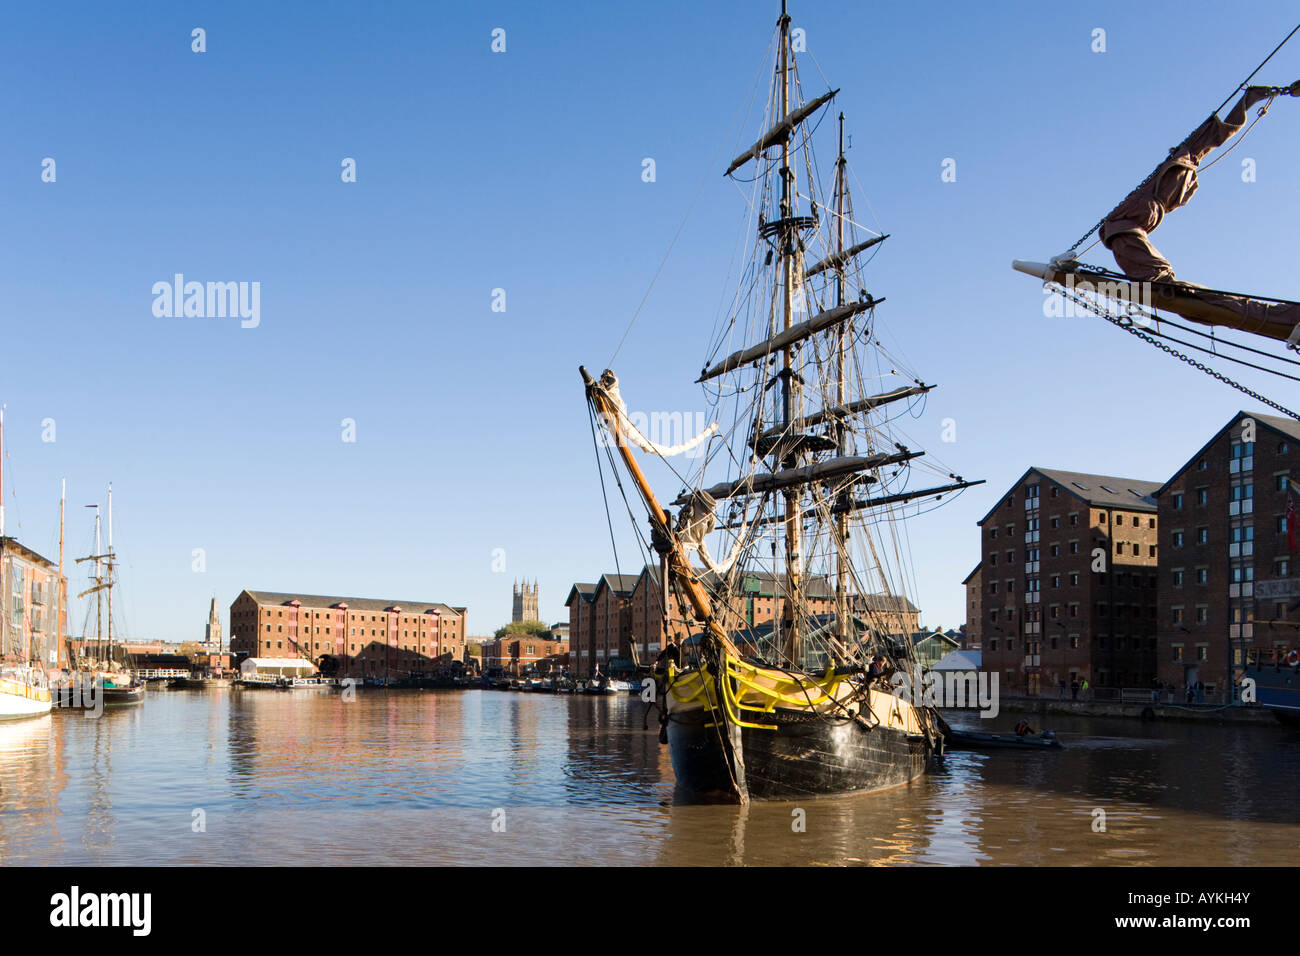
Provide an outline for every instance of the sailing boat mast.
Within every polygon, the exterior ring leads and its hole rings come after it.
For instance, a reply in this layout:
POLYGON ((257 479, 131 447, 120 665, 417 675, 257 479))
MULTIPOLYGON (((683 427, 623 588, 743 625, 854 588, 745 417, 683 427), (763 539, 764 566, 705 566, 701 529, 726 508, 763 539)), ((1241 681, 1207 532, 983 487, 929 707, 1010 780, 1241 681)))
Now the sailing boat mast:
POLYGON ((94 560, 94 573, 93 578, 95 585, 87 591, 82 593, 79 598, 93 591, 96 597, 96 611, 95 656, 96 661, 100 660, 102 649, 102 600, 101 593, 103 580, 101 570, 101 556, 100 517, 99 507, 97 503, 84 506, 95 510, 95 545, 93 555, 86 558, 78 559, 78 563, 88 560, 94 560))
POLYGON ((106 555, 107 581, 107 630, 108 652, 111 658, 113 651, 113 579, 114 563, 113 540, 112 503, 112 487, 110 482, 108 489, 108 549, 106 555))
MULTIPOLYGON (((849 646, 847 578, 848 580, 848 512, 842 509, 835 516, 836 633, 842 647, 849 646)), ((843 305, 845 280, 844 261, 844 205, 846 185, 844 146, 844 115, 842 111, 838 118, 838 153, 836 167, 836 254, 839 264, 836 269, 835 304, 837 308, 843 305)), ((846 403, 846 364, 845 349, 846 329, 843 324, 837 330, 836 364, 836 405, 842 408, 846 403)), ((847 455, 847 428, 844 418, 835 421, 837 454, 842 457, 847 455)), ((847 489, 840 494, 838 504, 843 504, 848 498, 847 489)))
MULTIPOLYGON (((783 620, 786 630, 784 637, 786 658, 796 666, 801 660, 800 608, 801 604, 801 539, 802 523, 799 488, 793 486, 784 493, 785 508, 786 580, 783 620)), ((795 172, 790 161, 790 146, 794 130, 781 140, 781 189, 780 212, 783 227, 779 235, 779 249, 782 286, 783 331, 788 332, 793 326, 793 287, 796 247, 798 238, 794 207, 797 200, 795 172)), ((786 435, 798 412, 799 393, 793 344, 788 343, 783 347, 781 428, 786 435)), ((790 27, 790 19, 783 0, 780 21, 780 105, 782 123, 789 119, 790 27)), ((798 444, 790 440, 781 465, 789 469, 799 463, 798 444)))

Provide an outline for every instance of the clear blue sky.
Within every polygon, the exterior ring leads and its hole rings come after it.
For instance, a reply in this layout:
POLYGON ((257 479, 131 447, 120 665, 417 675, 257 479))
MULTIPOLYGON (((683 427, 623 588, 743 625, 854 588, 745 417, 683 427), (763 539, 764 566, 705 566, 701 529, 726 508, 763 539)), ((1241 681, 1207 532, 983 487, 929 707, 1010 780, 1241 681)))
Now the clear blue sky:
MULTIPOLYGON (((614 568, 576 365, 603 368, 699 188, 705 188, 616 365, 634 408, 703 409, 695 386, 745 206, 720 169, 758 130, 732 124, 749 94, 780 5, 665 2, 650 4, 77 3, 9 6, 0 43, 0 84, 7 91, 0 142, 0 268, 9 532, 45 553, 56 553, 59 477, 69 478, 69 555, 88 553, 90 503, 113 481, 127 625, 132 636, 187 640, 201 634, 210 596, 225 609, 242 587, 442 600, 470 606, 470 634, 486 633, 509 617, 512 579, 539 578, 544 618, 560 620, 569 585, 614 568), (155 318, 151 287, 180 271, 190 280, 261 282, 261 326, 244 330, 235 319, 155 318), (357 183, 340 182, 342 158, 357 160, 357 183), (207 53, 191 53, 192 28, 206 29, 207 53), (642 158, 656 159, 657 182, 641 181, 642 158), (506 289, 507 312, 491 312, 492 289, 506 289), (507 52, 490 52, 495 27, 506 29, 507 52), (43 158, 56 160, 57 182, 41 182, 43 158), (356 443, 341 441, 342 419, 356 420, 356 443), (206 572, 192 571, 193 549, 205 549, 206 572), (45 418, 55 419, 56 441, 41 441, 45 418), (505 572, 491 571, 495 548, 505 549, 505 572)), ((1261 407, 1096 320, 1046 320, 1038 285, 1008 268, 1012 257, 1045 258, 1069 245, 1213 109, 1295 23, 1293 3, 930 4, 849 4, 803 0, 790 10, 849 118, 859 214, 894 236, 874 262, 872 292, 889 297, 880 316, 922 377, 940 384, 907 436, 985 486, 914 523, 912 540, 925 624, 955 626, 964 618, 961 581, 978 556, 975 522, 1029 464, 1163 480, 1239 408, 1261 407), (957 443, 939 444, 941 421, 956 418, 957 443), (941 162, 957 160, 957 182, 940 182, 941 162), (1106 53, 1091 52, 1093 29, 1106 30, 1106 53)), ((1300 204, 1300 102, 1283 100, 1230 159, 1206 173, 1192 205, 1169 218, 1154 238, 1184 279, 1299 299, 1293 230, 1300 204), (1241 182, 1239 160, 1256 159, 1257 182, 1241 182)), ((1300 78, 1299 38, 1259 78, 1273 84, 1300 78)), ((616 521, 624 561, 633 554, 627 520, 616 521)), ((817 69, 805 59, 802 76, 817 93, 817 69)))

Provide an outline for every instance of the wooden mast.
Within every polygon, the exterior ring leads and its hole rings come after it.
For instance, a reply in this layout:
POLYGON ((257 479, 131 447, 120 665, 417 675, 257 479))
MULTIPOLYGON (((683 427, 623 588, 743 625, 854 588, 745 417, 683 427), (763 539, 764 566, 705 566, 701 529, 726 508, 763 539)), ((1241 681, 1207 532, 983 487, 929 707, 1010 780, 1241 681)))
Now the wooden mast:
MULTIPOLYGON (((800 624, 801 589, 801 536, 802 524, 799 489, 793 488, 783 494, 785 506, 785 589, 782 622, 785 628, 783 652, 788 661, 797 668, 802 662, 800 624)), ((797 194, 795 174, 790 161, 790 143, 794 130, 782 139, 780 176, 782 181, 780 215, 785 225, 779 234, 782 281, 783 329, 788 331, 793 325, 793 288, 796 244, 798 240, 794 216, 797 194)), ((783 347, 781 425, 788 435, 789 426, 798 416, 798 389, 793 346, 783 347)), ((789 116, 790 18, 783 0, 780 22, 780 95, 781 117, 783 121, 789 116)), ((800 457, 796 443, 790 442, 782 461, 784 467, 795 467, 800 457)))
POLYGON ((714 617, 712 602, 691 567, 684 549, 672 532, 670 515, 657 499, 617 424, 619 414, 603 387, 593 379, 584 367, 580 366, 579 370, 586 386, 588 396, 597 411, 609 425, 619 453, 646 506, 654 526, 671 545, 665 557, 669 568, 678 580, 683 594, 691 605, 698 619, 705 623, 708 632, 729 653, 739 657, 738 652, 714 617))
POLYGON ((99 505, 95 504, 87 506, 95 509, 95 551, 94 556, 96 608, 96 630, 95 657, 97 664, 102 658, 102 597, 101 542, 100 530, 101 527, 99 505))
MULTIPOLYGON (((840 510, 835 517, 836 575, 836 632, 842 646, 848 647, 849 638, 847 581, 848 577, 848 532, 849 518, 847 510, 840 510)), ((843 304, 845 287, 844 238, 844 204, 846 184, 844 146, 844 115, 842 111, 839 115, 838 150, 836 177, 836 256, 840 260, 836 270, 835 302, 838 307, 843 304)), ((846 404, 846 387, 845 326, 839 326, 837 337, 836 366, 836 393, 837 407, 843 408, 846 404)), ((837 452, 841 457, 847 455, 847 422, 841 417, 835 424, 837 452)), ((849 498, 847 487, 840 495, 840 505, 849 498)))
POLYGON ((111 659, 113 652, 113 576, 114 564, 113 541, 112 500, 112 488, 110 483, 108 489, 108 549, 106 555, 107 579, 107 649, 111 659))

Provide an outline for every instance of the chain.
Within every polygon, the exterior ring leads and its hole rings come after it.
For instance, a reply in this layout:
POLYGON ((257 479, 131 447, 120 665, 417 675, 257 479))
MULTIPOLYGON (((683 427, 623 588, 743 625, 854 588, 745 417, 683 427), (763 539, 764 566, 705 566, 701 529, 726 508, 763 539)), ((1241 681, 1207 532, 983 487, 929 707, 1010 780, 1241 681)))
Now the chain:
MULTIPOLYGON (((1239 383, 1218 371, 1160 341, 1155 337, 1135 328, 1131 317, 1113 315, 1096 303, 1090 301, 1058 284, 1052 283, 1061 294, 1080 306, 1153 346, 1265 405, 1299 421, 1300 415, 1295 412, 1239 383)), ((1141 314, 1151 317, 1142 310, 1141 314)))

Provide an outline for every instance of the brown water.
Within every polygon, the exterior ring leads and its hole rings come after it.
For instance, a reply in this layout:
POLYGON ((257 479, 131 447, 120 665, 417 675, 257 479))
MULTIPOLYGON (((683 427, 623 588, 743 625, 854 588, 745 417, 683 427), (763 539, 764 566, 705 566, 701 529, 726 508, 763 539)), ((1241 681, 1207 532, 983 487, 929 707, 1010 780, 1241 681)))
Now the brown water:
MULTIPOLYGON (((1294 865, 1300 862, 1300 734, 1280 727, 1233 727, 1078 718, 1053 721, 1068 749, 1058 752, 954 753, 916 784, 881 794, 735 807, 673 805, 673 772, 653 719, 643 730, 643 704, 635 697, 592 698, 485 691, 359 691, 351 703, 332 693, 152 690, 145 704, 86 719, 71 711, 0 727, 0 865, 19 864, 762 864, 830 865, 911 863, 978 864, 1294 865), (1093 830, 1096 809, 1105 812, 1105 833, 1093 830)), ((1015 719, 1005 716, 995 728, 973 718, 964 722, 975 729, 1006 729, 1015 719)))

